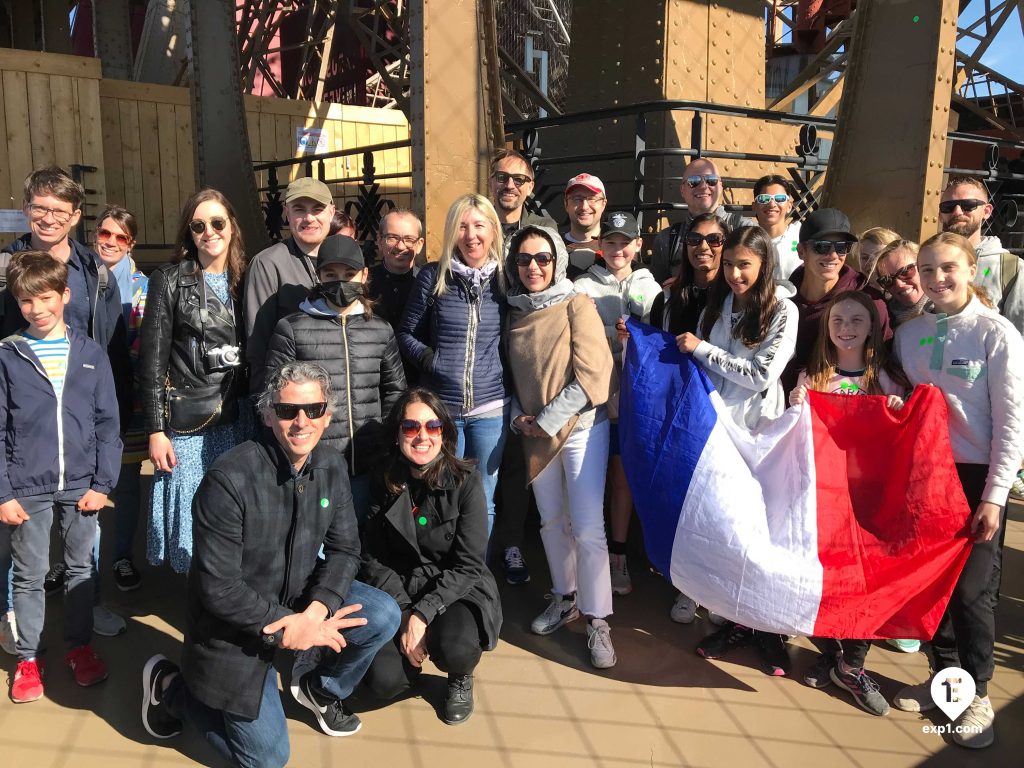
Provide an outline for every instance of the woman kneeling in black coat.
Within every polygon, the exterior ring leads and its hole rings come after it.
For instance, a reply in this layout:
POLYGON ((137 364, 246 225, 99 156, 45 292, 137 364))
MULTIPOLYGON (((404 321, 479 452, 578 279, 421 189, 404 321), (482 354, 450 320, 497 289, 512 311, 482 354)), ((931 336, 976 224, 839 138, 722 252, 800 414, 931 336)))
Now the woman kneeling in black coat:
POLYGON ((437 667, 449 675, 442 720, 452 725, 464 722, 473 712, 473 673, 483 651, 495 648, 503 619, 496 584, 484 561, 487 538, 487 506, 480 475, 473 463, 456 458, 457 431, 444 403, 431 391, 415 387, 402 395, 390 413, 383 434, 395 438, 382 475, 372 486, 370 513, 363 530, 363 561, 360 579, 392 595, 403 611, 403 621, 393 643, 382 646, 363 681, 377 697, 388 700, 399 695, 416 680, 428 656, 437 667))

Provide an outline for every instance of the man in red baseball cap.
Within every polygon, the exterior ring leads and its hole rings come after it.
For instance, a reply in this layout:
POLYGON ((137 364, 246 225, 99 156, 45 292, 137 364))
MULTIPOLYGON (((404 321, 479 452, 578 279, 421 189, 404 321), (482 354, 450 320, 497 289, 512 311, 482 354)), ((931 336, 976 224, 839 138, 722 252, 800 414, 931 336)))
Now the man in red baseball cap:
POLYGON ((564 205, 569 219, 570 229, 563 234, 570 260, 567 271, 567 278, 574 279, 584 273, 594 262, 595 252, 599 250, 599 239, 602 219, 607 203, 604 183, 594 175, 584 172, 569 179, 564 192, 564 205))

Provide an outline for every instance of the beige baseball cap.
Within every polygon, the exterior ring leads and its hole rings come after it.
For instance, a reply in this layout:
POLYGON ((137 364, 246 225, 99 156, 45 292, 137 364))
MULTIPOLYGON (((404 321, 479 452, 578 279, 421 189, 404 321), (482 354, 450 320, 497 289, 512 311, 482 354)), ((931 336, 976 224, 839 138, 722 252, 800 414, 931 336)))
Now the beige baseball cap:
POLYGON ((308 198, 325 205, 333 204, 334 200, 331 192, 327 185, 320 181, 311 177, 300 177, 291 182, 286 189, 284 200, 286 204, 300 198, 308 198))

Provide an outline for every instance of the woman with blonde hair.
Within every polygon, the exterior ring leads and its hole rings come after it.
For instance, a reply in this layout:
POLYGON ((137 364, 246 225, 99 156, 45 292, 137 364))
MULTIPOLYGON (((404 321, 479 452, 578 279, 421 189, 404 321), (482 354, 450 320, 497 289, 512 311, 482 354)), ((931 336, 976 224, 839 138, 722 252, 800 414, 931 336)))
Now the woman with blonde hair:
POLYGON ((869 283, 876 287, 874 271, 875 264, 883 249, 892 242, 900 239, 900 235, 894 231, 884 227, 873 227, 861 233, 858 241, 852 248, 849 260, 850 265, 869 279, 869 283))
POLYGON ((505 279, 501 266, 503 249, 502 228, 490 200, 478 194, 467 194, 455 199, 447 214, 441 252, 438 261, 426 265, 417 275, 398 334, 398 342, 404 358, 421 370, 421 383, 439 395, 455 422, 458 434, 457 455, 478 460, 488 507, 488 534, 493 526, 495 489, 507 432, 510 398, 499 343, 506 312, 505 279))

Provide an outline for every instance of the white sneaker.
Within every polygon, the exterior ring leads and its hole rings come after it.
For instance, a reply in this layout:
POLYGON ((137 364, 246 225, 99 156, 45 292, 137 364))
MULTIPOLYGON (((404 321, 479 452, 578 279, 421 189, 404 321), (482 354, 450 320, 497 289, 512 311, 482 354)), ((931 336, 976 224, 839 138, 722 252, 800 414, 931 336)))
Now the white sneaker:
POLYGON ((693 622, 696 616, 697 604, 685 594, 680 592, 676 598, 670 612, 670 617, 672 621, 683 624, 689 624, 693 622))
POLYGON ((610 568, 612 592, 617 595, 625 595, 630 593, 633 589, 625 555, 609 553, 610 568))
POLYGON ((955 743, 963 747, 979 749, 990 746, 994 740, 994 711, 988 698, 982 699, 976 695, 969 706, 954 723, 952 739, 955 743))
POLYGON ((591 662, 594 667, 601 669, 612 668, 618 661, 610 637, 610 627, 604 619, 594 619, 587 625, 588 641, 588 647, 591 652, 591 662))
POLYGON ((580 614, 576 605, 575 596, 565 597, 552 593, 549 597, 550 602, 543 612, 531 623, 531 631, 537 634, 544 635, 550 634, 570 622, 578 618, 580 614))
POLYGON ((115 637, 125 632, 127 627, 124 619, 111 611, 103 605, 99 605, 93 607, 93 630, 95 634, 107 637, 115 637))
POLYGON ((892 702, 897 709, 910 712, 926 712, 937 708, 931 694, 931 673, 926 681, 920 683, 906 686, 897 693, 892 702))
POLYGON ((707 611, 709 622, 715 626, 723 626, 729 621, 726 618, 709 610, 707 611))
POLYGON ((9 611, 0 617, 0 647, 6 653, 10 655, 16 655, 16 650, 17 632, 15 615, 13 611, 9 611))

